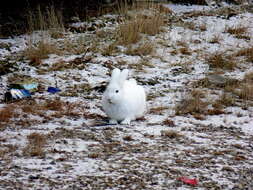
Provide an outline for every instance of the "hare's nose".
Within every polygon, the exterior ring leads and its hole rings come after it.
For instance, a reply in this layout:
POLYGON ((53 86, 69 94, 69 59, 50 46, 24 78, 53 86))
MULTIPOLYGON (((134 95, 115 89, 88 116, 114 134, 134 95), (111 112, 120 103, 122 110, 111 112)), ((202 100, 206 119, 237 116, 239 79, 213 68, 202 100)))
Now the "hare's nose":
POLYGON ((111 105, 113 103, 111 99, 109 98, 108 97, 108 101, 111 105))

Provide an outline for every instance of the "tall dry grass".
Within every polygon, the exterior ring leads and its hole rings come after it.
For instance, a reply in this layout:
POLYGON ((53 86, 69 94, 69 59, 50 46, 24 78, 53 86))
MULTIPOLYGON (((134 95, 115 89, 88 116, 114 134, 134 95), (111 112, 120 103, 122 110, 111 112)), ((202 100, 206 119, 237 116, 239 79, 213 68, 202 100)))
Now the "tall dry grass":
POLYGON ((48 58, 48 54, 59 54, 60 52, 56 45, 51 41, 51 38, 57 38, 62 37, 65 30, 64 27, 62 13, 61 11, 57 10, 52 6, 43 10, 39 7, 35 10, 29 12, 28 17, 28 29, 29 37, 27 47, 24 51, 24 56, 34 65, 39 65, 42 63, 42 59, 48 58))
POLYGON ((148 3, 144 6, 141 4, 136 4, 131 7, 126 7, 125 6, 123 10, 121 10, 122 14, 126 16, 126 18, 124 22, 120 24, 118 28, 117 29, 117 40, 119 44, 127 45, 131 44, 136 43, 141 39, 142 34, 153 35, 155 35, 162 31, 162 26, 166 25, 164 18, 164 12, 165 12, 161 7, 156 4, 152 3, 148 3))
POLYGON ((58 38, 62 37, 65 30, 64 27, 62 12, 56 9, 52 6, 42 10, 39 5, 36 10, 29 11, 27 20, 28 24, 28 30, 29 36, 27 47, 24 51, 24 56, 34 65, 40 65, 43 59, 47 58, 49 54, 59 54, 59 50, 55 44, 51 42, 51 38, 58 38))
POLYGON ((35 11, 29 11, 28 18, 28 32, 31 33, 37 30, 44 31, 48 31, 50 35, 54 38, 56 38, 61 37, 63 32, 65 31, 62 13, 60 10, 56 10, 53 6, 45 8, 47 9, 42 11, 39 5, 35 11))

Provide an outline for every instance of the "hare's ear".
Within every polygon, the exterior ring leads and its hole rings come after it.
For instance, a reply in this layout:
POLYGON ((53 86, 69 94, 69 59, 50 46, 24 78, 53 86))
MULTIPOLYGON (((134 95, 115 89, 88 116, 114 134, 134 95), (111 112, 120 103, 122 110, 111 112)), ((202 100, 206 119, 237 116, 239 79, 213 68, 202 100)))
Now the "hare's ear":
POLYGON ((119 80, 120 84, 123 84, 126 80, 127 79, 129 70, 128 69, 124 69, 120 74, 119 80))
POLYGON ((118 81, 121 73, 119 69, 117 68, 115 68, 112 72, 110 82, 113 82, 118 81))

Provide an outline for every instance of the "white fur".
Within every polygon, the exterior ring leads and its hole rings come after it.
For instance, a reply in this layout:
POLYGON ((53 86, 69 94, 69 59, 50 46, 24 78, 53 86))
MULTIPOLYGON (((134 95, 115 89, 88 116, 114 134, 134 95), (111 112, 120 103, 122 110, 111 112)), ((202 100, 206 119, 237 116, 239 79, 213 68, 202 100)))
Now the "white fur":
POLYGON ((143 87, 137 84, 136 80, 132 79, 127 80, 128 74, 128 70, 124 69, 122 72, 117 68, 112 71, 111 79, 103 95, 102 100, 102 105, 103 109, 110 119, 110 123, 114 123, 121 122, 121 124, 130 124, 131 121, 142 116, 146 109, 146 95, 143 87))

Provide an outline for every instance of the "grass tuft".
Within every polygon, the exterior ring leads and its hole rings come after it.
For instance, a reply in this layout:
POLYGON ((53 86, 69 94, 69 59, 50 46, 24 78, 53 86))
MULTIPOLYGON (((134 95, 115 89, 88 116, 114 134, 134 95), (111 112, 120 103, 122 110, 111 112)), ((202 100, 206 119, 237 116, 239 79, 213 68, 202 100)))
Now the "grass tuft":
POLYGON ((110 56, 114 54, 112 53, 115 53, 117 49, 116 43, 112 43, 110 44, 103 49, 102 54, 104 56, 110 56))
POLYGON ((124 136, 123 139, 125 141, 133 141, 134 140, 132 136, 130 135, 126 135, 128 136, 124 136))
POLYGON ((151 42, 145 42, 140 44, 136 47, 131 46, 133 45, 129 45, 126 51, 126 54, 129 55, 137 55, 142 56, 151 55, 153 53, 154 49, 154 44, 151 42))
POLYGON ((217 68, 229 70, 233 70, 235 69, 237 65, 235 61, 233 60, 233 56, 225 56, 224 53, 215 53, 213 54, 206 59, 207 64, 209 64, 211 68, 217 68))
POLYGON ((92 159, 96 159, 100 157, 100 154, 96 152, 88 154, 88 157, 92 159))
POLYGON ((168 107, 164 107, 160 106, 162 107, 155 107, 150 109, 149 112, 151 114, 162 115, 164 111, 168 109, 168 107))
POLYGON ((23 149, 23 153, 25 156, 38 157, 44 157, 45 155, 45 151, 44 149, 47 143, 47 140, 46 135, 42 134, 40 134, 35 132, 30 134, 27 137, 28 142, 26 147, 23 149))
POLYGON ((0 110, 0 123, 5 123, 9 122, 11 118, 12 118, 14 114, 13 109, 15 109, 11 106, 7 106, 3 108, 0 110))
POLYGON ((247 61, 250 62, 252 62, 253 64, 253 47, 248 47, 250 48, 246 48, 240 49, 237 53, 236 51, 235 56, 245 56, 247 61))
POLYGON ((41 10, 40 6, 39 5, 35 11, 30 11, 28 17, 28 32, 32 33, 32 32, 37 30, 48 31, 51 37, 56 38, 62 37, 64 31, 65 31, 63 22, 63 18, 62 13, 60 10, 57 10, 53 7, 55 6, 47 7, 46 10, 41 10))
POLYGON ((244 38, 248 39, 249 37, 247 36, 248 28, 244 26, 235 26, 231 27, 227 27, 225 30, 225 32, 226 32, 232 35, 233 35, 237 38, 242 39, 246 39, 244 38))
POLYGON ((135 16, 130 16, 124 23, 120 24, 117 30, 117 40, 119 44, 126 45, 137 43, 141 38, 141 34, 154 35, 158 34, 162 31, 162 27, 166 24, 161 10, 157 7, 150 7, 152 8, 148 9, 151 13, 147 15, 141 14, 140 15, 138 9, 134 15, 135 16))
POLYGON ((65 104, 64 103, 64 102, 59 99, 55 98, 57 99, 49 100, 47 100, 44 104, 44 109, 48 110, 57 111, 62 111, 65 104))
POLYGON ((30 11, 28 17, 28 31, 30 34, 30 39, 28 43, 28 47, 24 50, 24 55, 29 59, 32 64, 36 65, 36 66, 41 64, 42 63, 42 59, 48 58, 49 53, 50 54, 59 54, 60 52, 56 45, 50 42, 51 37, 54 38, 58 38, 63 37, 63 34, 65 30, 62 18, 62 14, 61 12, 56 10, 53 6, 51 6, 42 11, 40 7, 39 7, 34 11, 30 11), (35 34, 34 31, 39 31, 39 32, 35 34))
POLYGON ((193 90, 189 95, 189 96, 184 99, 177 105, 176 105, 175 109, 176 115, 194 114, 200 114, 205 113, 207 108, 208 102, 204 102, 202 99, 204 98, 204 93, 198 90, 193 90))
POLYGON ((221 38, 220 36, 216 34, 217 35, 214 35, 212 39, 210 39, 209 43, 213 43, 211 44, 217 43, 218 44, 220 42, 221 38))
POLYGON ((225 92, 218 98, 220 99, 218 99, 213 103, 213 107, 217 109, 220 109, 225 106, 226 107, 233 106, 235 105, 235 101, 236 101, 232 94, 230 94, 225 92))
POLYGON ((176 126, 173 120, 167 119, 166 119, 161 123, 164 125, 171 127, 175 127, 176 126))
POLYGON ((165 130, 161 131, 161 136, 167 138, 173 139, 177 139, 183 137, 183 135, 176 131, 172 130, 165 130))
POLYGON ((24 54, 30 61, 31 64, 37 66, 42 64, 42 59, 44 59, 48 58, 49 54, 59 54, 59 52, 58 48, 54 45, 48 42, 44 41, 40 41, 38 44, 34 45, 29 45, 27 49, 25 49, 24 54))

